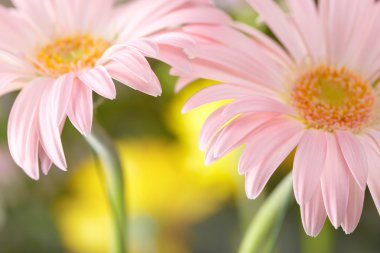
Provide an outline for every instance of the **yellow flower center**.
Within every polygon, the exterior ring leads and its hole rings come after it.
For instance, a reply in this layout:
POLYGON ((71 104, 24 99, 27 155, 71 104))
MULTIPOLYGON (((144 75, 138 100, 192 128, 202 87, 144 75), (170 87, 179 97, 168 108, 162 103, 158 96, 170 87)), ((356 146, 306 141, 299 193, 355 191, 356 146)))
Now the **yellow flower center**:
POLYGON ((93 67, 98 59, 102 56, 105 51, 111 44, 104 39, 99 37, 95 37, 85 34, 78 35, 59 38, 54 40, 50 43, 38 49, 33 62, 34 67, 40 72, 45 75, 54 76, 59 76, 59 75, 89 67, 93 67))
POLYGON ((344 130, 349 130, 358 131, 369 122, 376 101, 374 93, 371 86, 369 86, 365 80, 353 72, 344 67, 338 68, 327 66, 320 66, 300 76, 296 81, 291 94, 291 99, 293 104, 298 110, 305 123, 309 128, 322 129, 327 131, 344 130))

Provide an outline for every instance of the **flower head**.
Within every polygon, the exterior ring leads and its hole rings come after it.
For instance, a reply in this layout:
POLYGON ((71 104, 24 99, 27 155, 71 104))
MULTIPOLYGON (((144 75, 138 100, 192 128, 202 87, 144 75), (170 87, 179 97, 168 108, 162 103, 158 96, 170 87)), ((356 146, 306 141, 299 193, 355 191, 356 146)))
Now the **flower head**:
MULTIPOLYGON (((244 143, 245 149, 239 161, 239 172, 246 176, 246 192, 251 199, 258 196, 273 173, 290 153, 296 148, 293 169, 293 186, 296 199, 301 208, 303 224, 307 233, 314 236, 320 232, 327 216, 336 228, 340 226, 349 234, 357 227, 361 214, 367 185, 380 212, 380 117, 378 77, 380 73, 379 44, 373 42, 379 40, 380 4, 372 0, 355 0, 349 2, 334 0, 320 0, 317 6, 313 0, 286 0, 287 11, 282 10, 274 1, 249 0, 250 4, 255 8, 282 45, 262 33, 243 24, 234 24, 234 30, 222 27, 210 28, 208 34, 217 45, 209 46, 206 42, 193 60, 194 76, 182 74, 179 89, 190 79, 197 76, 224 82, 205 89, 193 96, 184 107, 184 111, 212 101, 230 99, 228 103, 213 113, 205 123, 200 140, 201 149, 207 149, 206 160, 210 164, 244 143)), ((185 30, 204 41, 204 28, 192 25, 185 30)))
POLYGON ((82 0, 13 0, 15 8, 0 8, 0 33, 4 35, 0 42, 0 94, 22 89, 14 104, 9 118, 8 133, 9 146, 14 160, 30 176, 35 179, 39 179, 39 167, 46 174, 53 163, 63 170, 67 168, 60 137, 67 116, 80 133, 87 134, 91 131, 93 112, 93 104, 92 91, 108 99, 114 99, 116 94, 113 78, 130 87, 153 96, 161 95, 161 86, 145 57, 151 57, 170 64, 173 68, 187 72, 189 65, 185 52, 191 53, 196 47, 195 40, 181 31, 186 24, 211 25, 229 23, 229 18, 213 7, 209 0, 139 0, 124 4, 116 5, 113 0, 92 0, 91 4, 82 0))

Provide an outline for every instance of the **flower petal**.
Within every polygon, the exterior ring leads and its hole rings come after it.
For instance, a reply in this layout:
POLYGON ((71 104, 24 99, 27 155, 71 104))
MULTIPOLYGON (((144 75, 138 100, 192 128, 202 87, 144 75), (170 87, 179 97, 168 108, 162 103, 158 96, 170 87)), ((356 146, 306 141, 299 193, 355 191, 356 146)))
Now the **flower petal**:
POLYGON ((367 157, 369 169, 368 170, 369 175, 368 176, 368 187, 370 191, 371 195, 376 206, 379 214, 380 216, 380 183, 379 185, 380 179, 380 150, 379 148, 370 137, 366 137, 367 144, 362 146, 364 149, 367 157))
POLYGON ((365 194, 365 190, 362 190, 357 183, 354 178, 350 177, 349 194, 349 199, 347 208, 346 215, 342 223, 342 227, 346 234, 350 234, 351 233, 355 230, 359 223, 362 212, 364 201, 365 194))
POLYGON ((239 164, 239 171, 246 173, 246 192, 248 197, 254 199, 260 194, 270 177, 279 166, 290 153, 295 148, 303 134, 303 125, 295 121, 280 117, 269 121, 263 125, 253 133, 241 158, 239 164))
POLYGON ((301 139, 296 152, 294 160, 293 173, 293 186, 296 199, 298 203, 302 205, 310 201, 310 200, 315 194, 316 190, 320 188, 320 180, 323 170, 326 158, 326 148, 327 146, 325 133, 323 131, 313 130, 308 130, 301 139))
POLYGON ((232 102, 226 107, 225 112, 227 114, 236 114, 254 112, 269 112, 285 114, 294 114, 294 109, 284 103, 272 98, 263 96, 253 96, 246 98, 237 100, 232 102))
POLYGON ((42 172, 46 175, 47 175, 50 169, 53 164, 53 163, 49 157, 46 153, 41 145, 40 145, 38 149, 39 152, 38 152, 40 160, 40 165, 42 172))
MULTIPOLYGON (((0 44, 0 48, 8 51, 18 55, 24 54, 35 47, 38 40, 40 41, 45 39, 39 31, 40 27, 38 27, 30 22, 31 20, 27 18, 24 12, 16 10, 12 8, 6 8, 0 5, 0 34, 7 35, 2 37, 0 44)), ((43 3, 38 3, 36 9, 43 3)), ((15 0, 15 2, 23 1, 25 0, 15 0)), ((42 27, 45 24, 41 24, 42 27)))
POLYGON ((149 39, 140 39, 138 40, 132 41, 128 43, 128 47, 129 46, 132 48, 136 49, 142 54, 147 57, 151 57, 154 58, 158 56, 159 52, 159 48, 156 42, 153 41, 149 39))
POLYGON ((335 228, 339 227, 343 221, 345 217, 347 208, 349 192, 349 169, 345 161, 341 151, 334 134, 326 134, 327 140, 327 152, 326 161, 321 180, 322 191, 324 203, 327 211, 328 216, 335 228))
MULTIPOLYGON (((374 53, 366 47, 362 46, 367 39, 368 29, 372 24, 373 18, 377 13, 374 1, 352 0, 349 5, 341 1, 320 0, 319 4, 320 16, 324 27, 328 53, 329 63, 336 65, 343 66, 343 65, 354 69, 361 69, 361 63, 357 61, 358 57, 361 53, 366 57, 370 57, 368 52, 374 53), (362 51, 361 48, 365 48, 367 50, 362 51)), ((373 45, 369 48, 372 49, 373 45)))
POLYGON ((162 44, 160 45, 159 46, 159 53, 157 57, 154 57, 157 59, 171 66, 182 73, 190 75, 195 74, 193 70, 188 56, 184 51, 182 48, 179 48, 162 44))
POLYGON ((308 55, 308 53, 298 31, 291 25, 284 12, 280 8, 274 1, 248 0, 249 3, 255 8, 275 34, 289 51, 294 58, 298 63, 303 61, 304 57, 308 55))
MULTIPOLYGON (((148 69, 144 70, 149 72, 145 75, 141 75, 137 72, 134 72, 130 69, 131 65, 125 65, 121 63, 117 63, 113 62, 114 63, 108 63, 106 67, 112 78, 134 89, 149 95, 157 97, 161 95, 162 91, 159 80, 153 71, 148 66, 148 69)), ((130 64, 132 63, 127 63, 130 64)))
POLYGON ((326 55, 326 40, 325 35, 323 31, 322 22, 319 17, 317 7, 314 0, 286 0, 288 6, 294 19, 295 23, 303 37, 310 53, 313 58, 315 63, 320 62, 326 55), (311 26, 314 29, 310 29, 311 26))
POLYGON ((314 193, 314 196, 307 202, 300 205, 301 209, 301 214, 303 226, 307 234, 310 236, 316 237, 319 234, 323 227, 327 216, 324 205, 322 195, 321 189, 319 186, 314 193))
POLYGON ((8 141, 11 154, 16 163, 32 178, 36 180, 39 178, 38 149, 39 145, 38 124, 38 118, 39 102, 44 91, 48 87, 52 84, 52 80, 47 78, 39 78, 32 81, 21 91, 13 105, 8 122, 8 141))
POLYGON ((197 44, 195 40, 189 35, 179 30, 179 31, 164 32, 153 36, 151 36, 151 40, 155 42, 156 44, 161 45, 166 45, 179 48, 186 49, 186 52, 195 52, 197 49, 197 44))
POLYGON ((151 68, 148 62, 145 58, 139 51, 132 48, 125 48, 124 50, 117 52, 113 54, 108 54, 104 56, 104 61, 108 60, 109 62, 104 66, 113 78, 128 86, 132 88, 153 96, 157 96, 161 95, 162 91, 160 83, 157 77, 151 68))
POLYGON ((169 0, 158 0, 153 2, 149 0, 143 0, 139 1, 136 1, 121 5, 117 6, 114 11, 113 15, 112 15, 114 19, 112 23, 117 25, 116 33, 120 34, 120 40, 127 40, 134 34, 136 30, 143 30, 147 22, 154 23, 158 19, 163 16, 176 10, 179 10, 191 2, 188 0, 179 0, 175 1, 169 0))
POLYGON ((339 144, 341 150, 347 164, 353 176, 360 187, 363 191, 366 187, 368 175, 368 163, 366 157, 366 155, 360 142, 353 134, 349 132, 337 131, 336 134, 339 144))
POLYGON ((231 22, 231 19, 226 14, 219 10, 215 8, 211 7, 201 7, 198 6, 194 7, 190 7, 177 10, 166 15, 161 17, 154 22, 150 22, 150 24, 144 26, 144 28, 139 30, 134 36, 143 37, 163 30, 169 27, 178 27, 187 24, 217 24, 215 25, 223 24, 227 24, 231 22))
POLYGON ((12 2, 16 7, 18 9, 27 14, 34 23, 36 27, 40 28, 46 35, 52 35, 54 29, 55 13, 54 5, 52 0, 12 0, 12 2))
POLYGON ((83 135, 87 135, 91 132, 93 117, 93 103, 92 90, 83 84, 79 79, 75 79, 73 84, 73 88, 71 97, 69 105, 68 104, 67 114, 70 120, 73 124, 83 135))
POLYGON ((251 114, 241 115, 226 126, 221 131, 218 137, 213 145, 208 148, 213 150, 212 151, 215 158, 219 158, 225 155, 234 149, 246 142, 252 132, 263 124, 267 122, 280 114, 274 113, 253 113, 251 114))
POLYGON ((223 126, 225 124, 231 119, 231 117, 224 114, 223 112, 225 108, 225 106, 221 106, 221 107, 214 111, 207 119, 203 125, 203 126, 200 133, 199 142, 199 147, 201 150, 205 150, 210 142, 211 142, 216 133, 220 132, 219 131, 223 126))
POLYGON ((46 153, 53 162, 62 170, 66 170, 67 166, 63 149, 60 136, 61 134, 61 125, 65 121, 67 109, 70 101, 74 79, 74 74, 67 74, 57 79, 49 88, 47 88, 41 98, 39 112, 39 124, 41 144, 46 153))
POLYGON ((92 69, 83 72, 79 74, 78 78, 86 85, 91 89, 100 95, 106 98, 111 99, 115 99, 116 95, 116 89, 112 79, 110 75, 106 69, 102 66, 97 66, 92 69))
POLYGON ((275 41, 273 39, 263 32, 248 25, 243 23, 235 23, 233 26, 244 33, 248 35, 253 39, 256 41, 258 41, 260 46, 266 49, 270 54, 279 64, 285 68, 290 68, 290 69, 294 66, 294 62, 290 57, 288 53, 275 41))
POLYGON ((193 109, 205 104, 221 100, 241 98, 248 95, 246 93, 254 93, 246 88, 237 85, 227 84, 219 84, 217 85, 213 85, 203 89, 194 95, 187 101, 182 110, 182 113, 185 113, 193 109))
POLYGON ((19 79, 22 79, 24 76, 17 73, 4 73, 0 74, 0 96, 13 91, 20 89, 26 85, 26 82, 23 82, 19 79))

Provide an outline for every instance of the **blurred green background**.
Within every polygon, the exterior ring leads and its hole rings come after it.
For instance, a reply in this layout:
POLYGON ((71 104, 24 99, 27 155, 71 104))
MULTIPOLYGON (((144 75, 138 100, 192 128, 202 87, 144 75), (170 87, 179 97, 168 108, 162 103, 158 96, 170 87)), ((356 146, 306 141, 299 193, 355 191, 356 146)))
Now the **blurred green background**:
MULTIPOLYGON (((217 104, 203 107, 185 115, 180 114, 181 107, 191 94, 210 83, 206 81, 196 82, 177 95, 172 91, 176 79, 168 75, 169 66, 154 61, 150 62, 161 80, 164 92, 161 98, 153 98, 118 84, 118 95, 116 101, 104 101, 96 112, 96 119, 113 137, 121 155, 126 174, 129 223, 129 245, 131 253, 235 253, 246 228, 265 197, 289 171, 292 165, 291 159, 287 160, 276 173, 259 199, 255 201, 247 200, 244 191, 244 178, 237 175, 238 150, 212 166, 204 167, 202 152, 198 151, 197 144, 199 131, 204 120, 217 104)), ((49 175, 36 182, 28 178, 14 163, 10 157, 6 139, 7 118, 16 93, 2 96, 0 100, 0 177, 0 253, 104 253, 108 251, 111 233, 110 213, 103 188, 103 183, 84 138, 67 123, 62 136, 69 168, 65 174, 54 167, 49 175)), ((293 203, 285 219, 285 224, 281 230, 276 252, 283 253, 358 253, 380 253, 380 221, 378 213, 369 195, 365 203, 362 219, 356 231, 351 235, 345 235, 341 230, 335 231, 328 221, 318 239, 305 236, 300 219, 299 207, 293 203)), ((255 14, 242 0, 219 0, 220 7, 225 9, 236 19, 266 29, 258 20, 255 14)), ((10 6, 9 1, 1 0, 3 4, 10 6)))

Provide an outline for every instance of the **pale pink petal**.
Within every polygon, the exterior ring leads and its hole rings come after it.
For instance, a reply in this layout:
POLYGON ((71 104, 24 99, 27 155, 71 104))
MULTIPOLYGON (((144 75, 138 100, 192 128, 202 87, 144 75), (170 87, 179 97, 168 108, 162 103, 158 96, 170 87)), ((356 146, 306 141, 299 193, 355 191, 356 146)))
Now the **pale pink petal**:
MULTIPOLYGON (((232 74, 263 86, 267 88, 271 88, 279 91, 280 93, 284 80, 284 68, 278 68, 278 64, 272 61, 264 62, 265 58, 256 56, 255 58, 249 56, 243 52, 239 53, 238 51, 230 49, 224 46, 211 44, 209 45, 205 45, 200 48, 194 58, 198 58, 219 64, 229 71, 232 74)), ((198 74, 194 66, 195 72, 194 74, 198 74)), ((197 60, 191 61, 196 64, 197 60)), ((259 52, 263 50, 258 49, 259 52)))
POLYGON ((102 96, 109 99, 115 99, 116 95, 116 89, 112 79, 105 67, 101 66, 96 66, 95 68, 81 72, 78 77, 84 84, 97 93, 102 96))
POLYGON ((302 62, 308 54, 308 52, 298 32, 295 27, 291 25, 284 12, 280 8, 274 1, 252 0, 247 0, 262 16, 264 20, 276 35, 289 51, 294 58, 298 63, 302 62))
POLYGON ((126 66, 119 63, 109 63, 106 67, 112 78, 134 89, 152 96, 157 96, 161 95, 162 91, 159 81, 157 77, 151 69, 149 68, 150 73, 145 77, 136 74, 136 72, 132 72, 129 68, 131 66, 126 66))
POLYGON ((362 190, 357 183, 353 177, 350 177, 349 192, 349 198, 347 208, 346 215, 342 223, 342 227, 346 234, 350 234, 351 233, 355 230, 359 223, 362 212, 364 201, 365 194, 365 190, 362 190))
POLYGON ((99 60, 98 64, 107 66, 108 62, 114 63, 118 63, 121 65, 125 66, 126 69, 137 77, 146 82, 148 82, 150 77, 151 72, 150 71, 151 69, 149 64, 145 57, 137 50, 133 50, 133 49, 129 47, 125 47, 123 50, 119 50, 112 53, 108 52, 99 60))
POLYGON ((261 126, 256 133, 253 133, 241 158, 239 164, 239 171, 245 173, 246 177, 246 192, 248 197, 252 199, 257 198, 273 173, 296 146, 303 134, 303 125, 290 119, 285 119, 280 117, 269 121, 261 126))
POLYGON ((209 150, 213 152, 213 156, 217 159, 227 154, 244 143, 246 143, 250 136, 249 134, 266 122, 275 117, 280 115, 277 113, 249 113, 251 114, 242 115, 234 120, 221 130, 213 145, 209 147, 209 150))
POLYGON ((41 144, 46 153, 49 157, 60 169, 65 170, 67 167, 63 149, 60 136, 61 134, 61 125, 64 121, 66 117, 67 108, 70 102, 74 78, 74 74, 66 74, 58 79, 48 88, 45 91, 41 98, 39 112, 39 127, 41 144))
POLYGON ((272 119, 258 129, 258 131, 253 132, 251 139, 247 143, 247 145, 243 153, 240 158, 239 163, 239 173, 242 174, 246 173, 254 164, 258 164, 262 160, 262 156, 259 158, 257 154, 251 155, 259 151, 263 155, 270 153, 272 149, 277 146, 271 142, 268 142, 269 145, 265 144, 260 146, 261 142, 264 142, 266 138, 272 140, 276 142, 281 139, 285 139, 285 136, 290 135, 294 135, 296 129, 300 130, 302 135, 303 129, 301 123, 286 118, 282 117, 272 119), (258 139, 260 143, 256 144, 258 139), (269 133, 272 137, 268 137, 269 133))
POLYGON ((212 140, 215 135, 231 118, 231 117, 224 114, 223 112, 225 108, 225 106, 221 106, 221 107, 214 111, 207 119, 202 127, 199 139, 199 147, 201 150, 205 150, 208 145, 212 140))
POLYGON ((130 72, 131 71, 126 71, 126 67, 114 64, 107 65, 108 70, 113 78, 126 85, 134 89, 152 96, 156 97, 161 95, 162 91, 159 80, 153 71, 149 74, 149 80, 143 80, 130 72))
MULTIPOLYGON (((264 87, 263 85, 259 85, 250 80, 246 76, 242 76, 240 72, 236 73, 235 69, 230 69, 222 63, 211 62, 200 58, 195 58, 197 59, 191 60, 191 66, 188 60, 182 65, 180 70, 182 71, 181 75, 189 76, 198 76, 196 77, 212 80, 223 80, 224 83, 228 83, 237 84, 253 88, 260 93, 264 91, 269 94, 270 90, 270 87, 264 87)), ((179 65, 175 63, 177 57, 178 59, 178 52, 176 52, 170 56, 175 55, 172 59, 177 69, 179 65)), ((165 62, 170 63, 166 59, 165 62)))
POLYGON ((376 50, 379 46, 372 43, 373 39, 372 34, 376 33, 378 32, 370 29, 378 26, 378 21, 379 5, 374 3, 372 0, 353 0, 348 7, 350 8, 347 12, 353 13, 348 17, 347 13, 344 14, 345 17, 353 20, 351 22, 353 23, 351 31, 350 36, 347 42, 347 46, 343 56, 343 60, 345 65, 352 68, 357 70, 358 73, 363 74, 364 77, 367 78, 367 74, 371 74, 368 72, 366 72, 365 59, 370 58, 369 55, 375 54, 376 50))
POLYGON ((373 141, 370 137, 365 138, 367 145, 363 145, 363 147, 367 156, 368 164, 368 174, 369 172, 368 179, 368 187, 370 191, 373 200, 377 208, 377 209, 380 216, 380 183, 379 185, 380 179, 380 150, 378 146, 373 141))
POLYGON ((32 81, 20 92, 12 108, 8 123, 8 141, 11 154, 16 163, 31 177, 37 180, 39 177, 38 150, 39 145, 38 122, 39 101, 45 89, 51 85, 52 81, 46 78, 40 78, 32 81))
POLYGON ((125 4, 115 10, 115 21, 120 32, 119 41, 125 41, 149 35, 170 28, 179 27, 189 23, 215 24, 230 23, 231 21, 229 17, 221 11, 211 7, 210 1, 178 0, 174 1, 170 0, 158 0, 153 2, 148 0, 144 0, 125 4))
POLYGON ((157 57, 154 57, 157 59, 163 62, 168 64, 182 73, 186 75, 193 75, 195 76, 194 70, 193 70, 187 55, 184 51, 183 49, 163 44, 159 45, 159 53, 157 57))
POLYGON ((139 40, 130 41, 126 43, 119 44, 115 44, 109 47, 103 54, 102 58, 98 60, 98 64, 101 65, 106 63, 110 60, 112 60, 113 55, 120 53, 127 52, 138 52, 142 55, 148 57, 156 58, 158 56, 159 52, 159 48, 156 42, 155 42, 150 39, 137 39, 139 40))
POLYGON ((79 79, 75 79, 73 84, 73 88, 71 97, 70 102, 67 109, 67 114, 70 120, 73 124, 83 135, 87 135, 91 132, 93 117, 93 105, 92 90, 83 84, 79 79))
POLYGON ((112 77, 122 83, 134 89, 153 96, 157 96, 161 95, 162 91, 160 83, 157 77, 151 68, 148 62, 142 54, 137 50, 130 47, 128 48, 124 48, 124 50, 114 52, 113 54, 109 53, 104 55, 100 63, 105 63, 105 67, 112 77))
MULTIPOLYGON (((284 74, 292 64, 288 56, 280 56, 273 54, 268 50, 266 52, 264 45, 240 32, 228 27, 220 26, 213 26, 191 25, 183 28, 184 31, 196 37, 197 42, 201 45, 199 49, 194 51, 190 56, 193 58, 197 57, 221 64, 230 69, 235 69, 235 72, 241 72, 244 70, 245 75, 249 75, 250 79, 263 82, 270 86, 277 86, 283 82, 284 74), (206 42, 198 41, 206 38, 210 39, 206 42), (287 57, 288 61, 282 58, 287 57)), ((283 49, 281 49, 283 54, 286 55, 283 49)))
POLYGON ((221 133, 222 132, 217 132, 213 137, 209 143, 209 147, 205 154, 205 160, 204 164, 207 166, 211 165, 213 163, 219 159, 220 157, 215 156, 214 151, 213 153, 213 148, 212 148, 215 144, 218 138, 220 137, 221 133))
POLYGON ((326 49, 326 42, 325 35, 323 32, 322 22, 319 17, 316 5, 314 0, 286 0, 287 4, 288 5, 295 23, 305 41, 307 48, 314 60, 314 63, 318 63, 326 57, 327 50, 326 49), (309 28, 312 27, 312 29, 309 28))
POLYGON ((353 176, 360 187, 363 191, 366 187, 368 175, 368 164, 365 153, 361 144, 358 138, 357 138, 350 132, 337 131, 336 134, 339 144, 340 148, 348 166, 353 176))
POLYGON ((345 161, 341 151, 334 134, 327 134, 327 153, 326 162, 321 179, 322 192, 325 206, 330 220, 336 229, 341 225, 345 217, 348 203, 349 189, 349 169, 345 161))
POLYGON ((32 66, 27 62, 23 59, 15 54, 5 50, 1 49, 0 50, 0 72, 1 74, 12 73, 24 76, 28 78, 32 77, 33 76, 34 78, 34 70, 32 66))
POLYGON ((265 33, 246 24, 237 22, 232 26, 250 36, 253 39, 258 42, 260 46, 266 49, 270 55, 276 59, 280 64, 286 68, 290 68, 294 67, 294 62, 290 57, 286 51, 276 42, 266 34, 265 33))
POLYGON ((294 114, 295 112, 293 108, 279 101, 269 97, 261 96, 256 96, 252 95, 242 99, 238 99, 230 103, 225 110, 225 113, 230 115, 235 114, 253 112, 269 112, 285 114, 294 114))
POLYGON ((361 48, 359 57, 356 61, 361 64, 358 67, 363 71, 363 76, 368 77, 371 83, 375 82, 378 77, 378 75, 380 68, 380 62, 379 58, 380 52, 380 47, 377 43, 373 43, 374 40, 377 40, 378 35, 380 31, 380 27, 377 25, 380 21, 380 6, 378 3, 373 7, 371 4, 372 11, 374 14, 372 19, 368 23, 364 23, 367 27, 368 31, 368 35, 366 39, 367 40, 363 40, 362 36, 359 37, 360 45, 359 47, 361 48))
POLYGON ((143 55, 147 57, 150 57, 155 58, 158 56, 159 52, 159 48, 156 42, 153 41, 149 39, 138 39, 140 40, 135 40, 127 43, 128 46, 137 50, 143 55))
POLYGON ((40 166, 42 171, 46 176, 50 170, 50 169, 53 164, 53 163, 49 157, 46 153, 41 145, 40 145, 38 149, 38 152, 40 160, 40 166))
POLYGON ((15 54, 20 54, 29 53, 28 51, 34 49, 38 40, 43 40, 46 38, 39 32, 39 28, 32 24, 28 18, 27 20, 25 13, 19 12, 14 9, 6 8, 0 5, 0 33, 4 35, 0 41, 0 47, 2 50, 6 50, 15 54))
POLYGON ((142 29, 133 34, 133 38, 146 36, 157 32, 165 29, 165 28, 178 26, 186 24, 227 24, 231 22, 230 18, 226 14, 219 10, 215 8, 211 7, 190 7, 175 11, 166 15, 147 25, 142 29))
MULTIPOLYGON (((91 0, 91 5, 87 1, 79 0, 72 0, 65 4, 69 6, 68 10, 72 12, 72 18, 69 18, 73 23, 73 29, 78 31, 79 30, 83 32, 103 30, 105 26, 109 20, 112 10, 113 5, 117 2, 114 0, 91 0)), ((64 19, 63 22, 68 23, 69 19, 64 19)), ((63 3, 67 1, 65 1, 57 1, 63 3)), ((58 10, 61 10, 58 5, 58 10)))
MULTIPOLYGON (((36 27, 39 27, 43 31, 44 31, 46 35, 52 35, 54 31, 55 17, 56 11, 54 8, 54 1, 50 0, 12 0, 13 4, 20 10, 27 14, 31 20, 35 23, 36 27)), ((66 2, 65 0, 61 2, 66 2)))
POLYGON ((114 0, 92 0, 90 5, 87 1, 77 0, 54 1, 50 0, 13 0, 17 7, 27 13, 37 26, 40 26, 48 35, 53 36, 58 32, 70 33, 81 32, 91 32, 95 31, 100 27, 105 25, 111 12, 111 8, 114 3, 114 0))
POLYGON ((26 85, 26 81, 21 81, 26 77, 23 75, 21 75, 17 73, 1 73, 0 76, 0 96, 13 91, 20 89, 26 85))
POLYGON ((152 41, 159 45, 165 45, 186 49, 187 54, 192 54, 197 51, 197 44, 195 40, 190 36, 181 31, 174 31, 170 32, 163 32, 156 35, 154 35, 150 37, 152 41))
MULTIPOLYGON (((226 83, 231 83, 249 87, 257 92, 269 94, 269 93, 280 92, 278 88, 282 89, 285 81, 283 73, 285 70, 273 66, 277 65, 274 62, 266 64, 265 62, 253 57, 247 56, 247 54, 221 45, 212 44, 207 46, 204 45, 200 47, 195 58, 191 60, 191 65, 189 69, 185 69, 188 65, 180 66, 174 63, 177 75, 179 71, 181 76, 187 76, 196 77, 214 80, 222 80, 226 83)), ((181 53, 177 51, 171 55, 177 55, 181 53)), ((263 50, 257 50, 257 52, 261 52, 263 50)))
POLYGON ((327 216, 323 201, 321 189, 322 188, 318 187, 315 192, 312 198, 307 202, 301 205, 301 214, 303 226, 307 234, 310 236, 316 237, 319 234, 323 227, 327 216))
POLYGON ((248 95, 253 93, 252 91, 246 88, 237 85, 227 84, 220 84, 218 85, 213 85, 202 90, 194 95, 187 101, 182 110, 182 113, 185 113, 189 111, 202 105, 220 100, 233 99, 242 98, 248 95))
POLYGON ((365 32, 370 23, 370 19, 374 16, 371 11, 375 6, 373 1, 352 0, 349 4, 345 4, 344 1, 339 1, 321 0, 319 4, 320 8, 321 21, 323 19, 328 49, 328 56, 331 64, 343 65, 351 67, 361 67, 354 62, 357 58, 361 47, 357 48, 360 42, 365 40, 366 33, 365 32))
POLYGON ((295 155, 293 169, 293 186, 296 200, 301 205, 307 204, 315 194, 316 190, 320 188, 320 179, 324 168, 326 157, 326 147, 327 149, 326 137, 324 131, 314 130, 311 129, 306 132, 300 141, 295 155))
POLYGON ((152 2, 151 0, 143 0, 141 1, 136 1, 126 4, 121 5, 115 8, 113 15, 114 19, 112 23, 115 23, 117 26, 117 31, 120 35, 120 40, 126 40, 135 30, 140 29, 149 22, 153 22, 162 16, 181 8, 185 4, 190 2, 187 0, 176 0, 178 1, 166 0, 156 1, 152 2))

